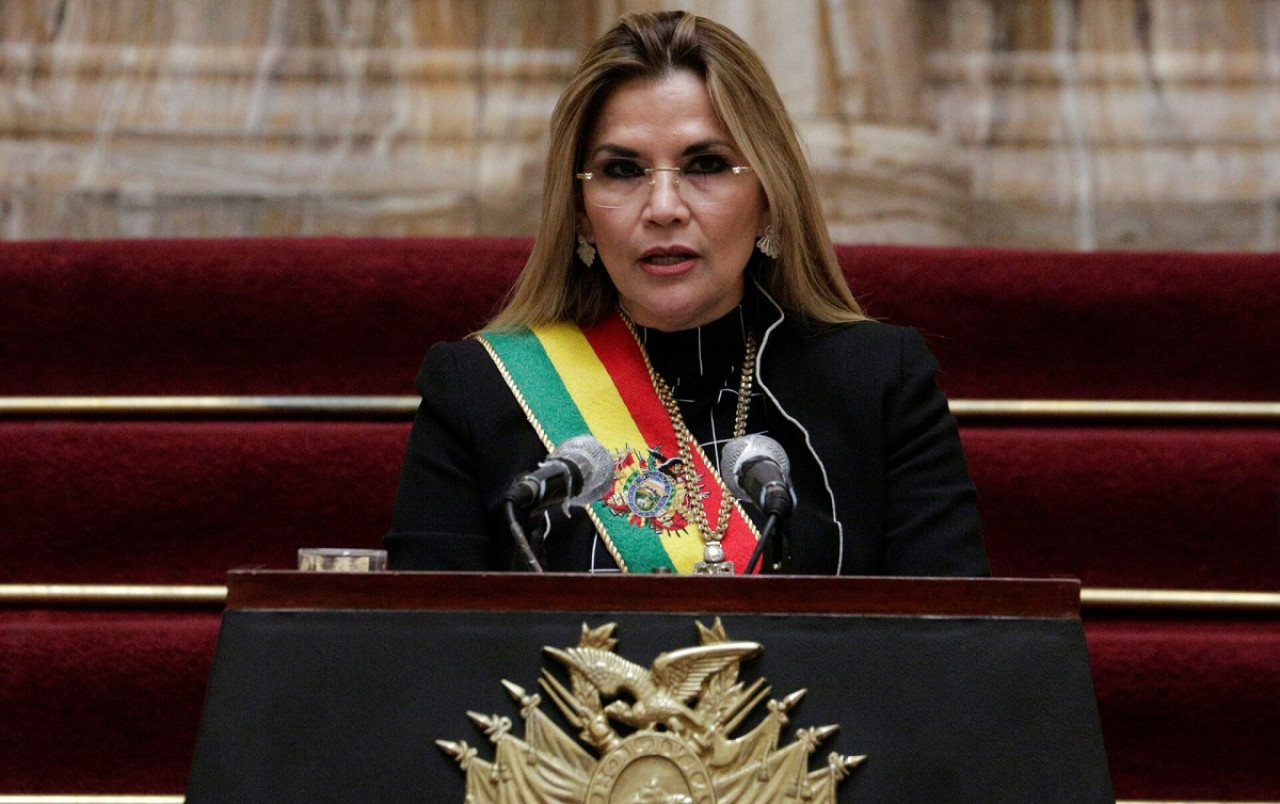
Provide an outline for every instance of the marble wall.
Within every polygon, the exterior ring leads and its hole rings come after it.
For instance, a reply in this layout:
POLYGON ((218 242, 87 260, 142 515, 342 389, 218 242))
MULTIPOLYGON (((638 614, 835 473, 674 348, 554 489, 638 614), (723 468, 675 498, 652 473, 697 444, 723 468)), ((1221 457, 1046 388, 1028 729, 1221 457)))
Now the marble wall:
POLYGON ((1034 0, 1030 2, 959 0, 945 3, 946 13, 930 16, 926 47, 930 116, 941 136, 963 148, 972 167, 975 243, 1048 245, 1055 247, 1273 250, 1280 244, 1280 4, 1274 0, 1034 0))
POLYGON ((0 237, 8 239, 278 235, 516 235, 532 233, 538 211, 546 117, 583 48, 624 11, 681 6, 729 24, 761 51, 804 135, 833 232, 840 241, 1081 248, 1265 250, 1280 244, 1280 0, 689 0, 683 3, 603 0, 0 0, 0 237))

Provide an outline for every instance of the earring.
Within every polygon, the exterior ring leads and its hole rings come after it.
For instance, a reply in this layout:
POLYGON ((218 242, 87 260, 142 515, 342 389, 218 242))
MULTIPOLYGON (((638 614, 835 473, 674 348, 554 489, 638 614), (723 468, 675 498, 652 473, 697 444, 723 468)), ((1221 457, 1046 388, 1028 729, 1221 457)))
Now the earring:
POLYGON ((596 258, 597 254, 596 248, 582 235, 578 235, 577 240, 576 252, 579 259, 588 267, 592 266, 596 258))
POLYGON ((780 239, 777 236, 775 228, 772 224, 767 225, 764 233, 756 242, 756 247, 766 256, 775 260, 780 255, 781 247, 780 239))

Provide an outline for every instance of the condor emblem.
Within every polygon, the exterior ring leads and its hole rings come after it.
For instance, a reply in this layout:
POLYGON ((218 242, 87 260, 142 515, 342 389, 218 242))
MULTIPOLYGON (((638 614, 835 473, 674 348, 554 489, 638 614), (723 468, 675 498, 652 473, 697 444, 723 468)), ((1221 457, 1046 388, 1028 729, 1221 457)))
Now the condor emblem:
POLYGON ((699 624, 700 645, 664 651, 648 669, 615 653, 614 623, 592 629, 584 624, 578 646, 544 649, 568 673, 568 686, 545 667, 538 684, 577 732, 576 741, 539 708, 543 699, 504 679, 502 683, 520 706, 524 736, 515 736, 510 717, 467 713, 496 747, 493 760, 482 759, 477 749, 462 741, 436 741, 465 770, 467 804, 563 804, 769 804, 791 800, 815 804, 835 804, 837 784, 866 758, 829 753, 825 764, 810 770, 810 758, 819 744, 839 728, 835 725, 797 729, 794 741, 782 747, 779 741, 791 710, 805 694, 803 689, 766 702, 771 690, 761 678, 748 683, 739 679, 740 663, 764 650, 759 643, 730 640, 718 619, 711 629, 699 624), (734 735, 745 719, 764 702, 767 710, 758 724, 744 734, 734 735))

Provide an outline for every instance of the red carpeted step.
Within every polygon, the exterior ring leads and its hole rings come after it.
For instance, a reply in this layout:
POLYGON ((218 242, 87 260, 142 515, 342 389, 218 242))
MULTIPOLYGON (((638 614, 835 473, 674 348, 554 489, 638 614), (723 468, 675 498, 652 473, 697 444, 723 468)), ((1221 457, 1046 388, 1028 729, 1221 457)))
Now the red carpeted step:
POLYGON ((218 612, 147 611, 0 610, 0 782, 0 794, 174 794, 185 789, 214 652, 220 616, 218 612))
MULTIPOLYGON (((220 583, 229 568, 293 566, 298 546, 376 546, 387 526, 408 425, 403 423, 315 422, 146 422, 12 421, 0 423, 0 466, 10 481, 0 485, 0 544, 11 558, 0 569, 0 582, 133 583, 220 583)), ((993 569, 998 576, 1078 576, 1089 587, 1280 589, 1280 519, 1276 498, 1280 475, 1280 432, 1261 428, 965 427, 963 434, 979 496, 993 569)))
MULTIPOLYGON (((461 337, 487 319, 528 255, 530 240, 499 238, 435 239, 296 238, 286 239, 57 241, 0 244, 0 395, 413 394, 413 376, 430 342, 461 337)), ((855 291, 875 317, 924 331, 943 366, 942 384, 952 397, 1256 400, 1280 399, 1280 355, 1271 336, 1280 317, 1280 254, 1040 252, 983 249, 844 245, 837 250, 855 291)))
POLYGON ((970 427, 962 432, 976 486, 993 571, 996 575, 1026 577, 1078 577, 1086 586, 1207 589, 1280 590, 1280 512, 1276 501, 1280 483, 1280 430, 1263 428, 1056 427, 970 427))
POLYGON ((1274 332, 1280 320, 1280 254, 1019 251, 975 248, 927 248, 892 246, 841 247, 840 255, 852 287, 873 316, 921 330, 943 366, 939 381, 951 397, 992 398, 1274 401, 1280 398, 1280 349, 1275 348, 1274 332))
POLYGON ((528 240, 301 238, 297 239, 152 240, 0 243, 0 395, 163 395, 412 394, 414 376, 431 342, 461 337, 483 323, 527 256, 528 240))
POLYGON ((305 546, 378 547, 389 522, 408 423, 280 421, 234 422, 169 422, 25 421, 0 421, 0 545, 7 560, 0 562, 0 583, 223 583, 228 570, 238 568, 290 568, 296 566, 296 549, 305 546))
POLYGON ((1273 616, 1236 619, 1149 619, 1092 617, 1086 620, 1086 633, 1107 752, 1117 798, 1147 800, 1280 801, 1280 675, 1280 621, 1273 616))

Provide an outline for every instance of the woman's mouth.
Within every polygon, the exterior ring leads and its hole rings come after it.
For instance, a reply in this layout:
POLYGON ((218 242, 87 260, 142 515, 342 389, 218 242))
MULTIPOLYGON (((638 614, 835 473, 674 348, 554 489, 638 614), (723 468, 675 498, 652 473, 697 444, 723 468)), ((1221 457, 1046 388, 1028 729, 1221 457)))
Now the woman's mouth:
POLYGON ((640 260, 641 264, 652 273, 663 275, 670 275, 683 272, 691 268, 693 263, 697 256, 694 252, 681 249, 677 250, 655 249, 644 254, 640 260))

